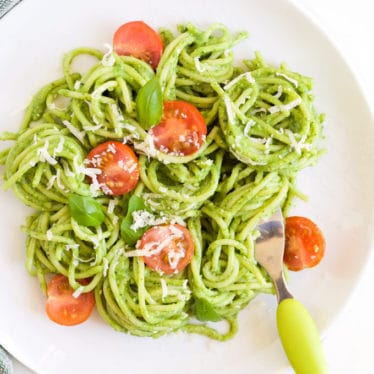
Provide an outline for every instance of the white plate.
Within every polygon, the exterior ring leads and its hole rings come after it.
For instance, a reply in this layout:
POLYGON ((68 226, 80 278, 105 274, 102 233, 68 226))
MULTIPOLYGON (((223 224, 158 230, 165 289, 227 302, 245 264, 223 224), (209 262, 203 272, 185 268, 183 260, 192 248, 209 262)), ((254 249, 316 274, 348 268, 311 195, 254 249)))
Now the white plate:
MULTIPOLYGON (((17 130, 21 116, 20 110, 26 106, 33 94, 40 86, 61 75, 60 64, 62 54, 75 47, 85 45, 99 48, 111 40, 112 34, 118 25, 128 20, 141 19, 156 27, 189 21, 203 25, 219 21, 236 30, 249 30, 251 37, 237 51, 237 57, 251 56, 254 50, 260 50, 268 61, 275 63, 286 61, 291 68, 315 78, 315 92, 318 109, 327 114, 326 127, 328 152, 316 167, 303 171, 299 179, 299 185, 310 197, 309 202, 296 205, 294 212, 309 216, 318 222, 326 235, 327 251, 324 261, 315 269, 291 275, 291 287, 295 294, 309 309, 323 335, 354 289, 369 254, 373 239, 374 175, 372 168, 374 161, 374 126, 364 98, 349 68, 326 36, 307 17, 286 0, 247 1, 189 0, 188 4, 174 1, 120 0, 61 1, 53 2, 46 0, 25 0, 0 21, 0 103, 0 130, 17 130)), ((157 339, 138 338, 115 332, 96 315, 86 323, 73 328, 66 328, 50 323, 44 312, 44 301, 36 280, 28 276, 24 267, 24 236, 19 229, 28 211, 9 191, 0 195, 1 202, 0 233, 2 240, 1 250, 0 293, 2 301, 0 311, 0 342, 16 357, 38 373, 107 373, 123 372, 186 373, 195 372, 218 373, 234 372, 239 373, 279 373, 287 370, 288 366, 277 337, 275 322, 275 299, 269 296, 256 299, 240 315, 240 329, 236 337, 229 342, 220 343, 198 336, 178 334, 157 339)))

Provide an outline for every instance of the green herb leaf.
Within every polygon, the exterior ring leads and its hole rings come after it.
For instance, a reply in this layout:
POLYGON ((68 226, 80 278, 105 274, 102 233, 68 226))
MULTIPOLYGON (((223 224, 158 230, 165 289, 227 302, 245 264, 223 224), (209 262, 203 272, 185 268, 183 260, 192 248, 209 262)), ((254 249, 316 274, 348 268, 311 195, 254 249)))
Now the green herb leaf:
POLYGON ((163 105, 162 90, 159 82, 157 78, 153 76, 139 91, 136 100, 136 104, 138 120, 140 124, 145 130, 149 130, 153 126, 159 123, 162 115, 163 105))
POLYGON ((132 214, 133 212, 143 210, 147 210, 145 205, 143 199, 135 195, 134 195, 129 199, 127 213, 125 217, 122 221, 120 231, 121 229, 121 235, 126 244, 133 246, 142 237, 144 233, 148 228, 148 226, 143 228, 138 228, 140 229, 136 230, 131 229, 131 225, 134 224, 132 214))
POLYGON ((211 321, 216 322, 221 320, 222 319, 213 306, 210 302, 203 298, 198 298, 195 300, 194 309, 195 315, 199 321, 211 321))
POLYGON ((91 197, 76 195, 78 194, 71 194, 68 198, 68 202, 71 214, 72 217, 76 220, 78 224, 86 226, 99 226, 104 220, 105 216, 102 207, 98 201, 91 197))

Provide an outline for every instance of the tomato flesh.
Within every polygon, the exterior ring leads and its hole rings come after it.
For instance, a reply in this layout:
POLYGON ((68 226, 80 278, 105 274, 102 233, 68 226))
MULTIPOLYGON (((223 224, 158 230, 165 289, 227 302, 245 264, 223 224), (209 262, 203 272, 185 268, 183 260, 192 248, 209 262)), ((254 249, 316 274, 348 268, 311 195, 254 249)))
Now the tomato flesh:
POLYGON ((183 101, 176 100, 174 101, 168 101, 164 102, 161 122, 150 130, 149 132, 153 139, 154 144, 157 149, 165 153, 180 156, 190 155, 198 151, 205 141, 207 132, 207 127, 204 119, 198 109, 191 104, 183 101))
MULTIPOLYGON (((137 157, 131 148, 127 145, 117 141, 109 141, 101 144, 91 150, 87 157, 86 163, 89 168, 100 169, 100 173, 96 177, 100 187, 106 195, 122 195, 134 189, 139 179, 139 165, 137 157)), ((93 183, 92 178, 90 183, 93 183)))
POLYGON ((148 62, 155 70, 158 65, 164 49, 162 40, 158 33, 148 25, 142 21, 133 21, 124 24, 117 29, 113 37, 113 47, 115 52, 119 55, 130 55, 148 62))
POLYGON ((194 244, 192 236, 188 229, 178 224, 154 226, 145 232, 138 244, 138 249, 149 252, 149 255, 144 255, 143 259, 147 266, 156 271, 162 274, 174 274, 183 270, 190 262, 194 252, 194 244))
MULTIPOLYGON (((55 275, 49 282, 47 288, 46 312, 49 318, 54 322, 61 325, 70 326, 79 324, 87 320, 93 311, 95 304, 95 300, 93 292, 83 293, 76 297, 73 296, 74 290, 69 286, 68 278, 63 275, 55 275)), ((82 285, 88 281, 81 281, 82 285)))
POLYGON ((313 267, 320 263, 325 253, 325 239, 319 227, 312 221, 306 217, 296 216, 286 218, 285 239, 285 246, 284 261, 288 268, 293 271, 298 271, 307 268, 313 267))

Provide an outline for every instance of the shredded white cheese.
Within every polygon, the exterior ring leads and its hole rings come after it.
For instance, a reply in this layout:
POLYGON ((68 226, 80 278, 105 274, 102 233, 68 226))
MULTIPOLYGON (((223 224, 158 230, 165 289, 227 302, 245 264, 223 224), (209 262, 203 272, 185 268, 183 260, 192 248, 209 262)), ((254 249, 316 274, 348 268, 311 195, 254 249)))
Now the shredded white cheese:
POLYGON ((103 126, 103 125, 99 123, 100 124, 98 124, 94 126, 85 126, 84 129, 85 131, 89 131, 94 132, 102 128, 103 126))
POLYGON ((81 86, 81 81, 80 80, 76 80, 74 84, 74 88, 75 90, 79 90, 79 89, 81 86))
POLYGON ((269 154, 270 152, 270 146, 272 142, 273 138, 271 136, 267 138, 265 142, 265 154, 269 154))
POLYGON ((145 210, 137 210, 132 213, 133 223, 130 227, 131 229, 135 231, 139 229, 139 228, 143 228, 147 226, 154 226, 162 224, 168 222, 168 217, 164 216, 164 217, 157 218, 152 214, 149 212, 145 210))
POLYGON ((103 276, 106 277, 107 275, 108 270, 109 266, 109 262, 107 258, 105 256, 103 259, 103 276))
POLYGON ((84 143, 84 138, 86 134, 86 132, 84 131, 80 131, 71 123, 67 120, 63 120, 62 122, 77 139, 82 143, 84 143))
POLYGON ((168 251, 167 256, 168 261, 171 268, 172 269, 176 269, 178 265, 179 261, 185 257, 185 252, 184 248, 178 248, 181 250, 172 250, 168 251))
POLYGON ((288 136, 290 140, 291 144, 291 147, 294 148, 297 154, 301 154, 302 149, 310 149, 311 145, 309 144, 305 144, 306 136, 305 134, 302 136, 299 142, 296 139, 295 135, 291 130, 287 129, 286 128, 285 132, 288 136))
POLYGON ((54 150, 54 151, 53 155, 54 157, 59 154, 63 151, 63 148, 65 140, 64 136, 62 136, 61 135, 60 140, 57 146, 54 150))
POLYGON ((46 233, 47 239, 49 241, 53 240, 53 234, 50 228, 46 233))
POLYGON ((79 286, 73 293, 72 295, 74 298, 78 298, 82 293, 84 289, 84 287, 83 286, 79 286))
POLYGON ((113 54, 113 46, 108 43, 107 43, 104 45, 107 50, 108 51, 104 54, 101 62, 103 66, 109 67, 114 65, 115 62, 115 58, 113 54))
POLYGON ((201 73, 205 71, 205 69, 202 65, 200 61, 199 57, 195 57, 194 60, 195 67, 197 71, 201 73))
POLYGON ((276 74, 277 76, 281 76, 290 82, 296 87, 298 87, 298 81, 290 77, 283 73, 277 72, 276 74))
POLYGON ((125 252, 125 256, 128 257, 136 257, 141 256, 146 257, 150 257, 157 254, 161 253, 163 249, 165 249, 170 243, 173 239, 173 235, 170 235, 164 239, 160 242, 154 241, 156 242, 150 242, 144 245, 143 249, 138 249, 131 251, 125 252))
POLYGON ((273 97, 277 99, 279 99, 281 96, 283 92, 283 88, 280 84, 278 87, 278 91, 277 92, 273 97))
POLYGON ((291 110, 301 104, 302 102, 301 98, 300 97, 286 104, 277 106, 273 106, 267 109, 272 114, 282 111, 282 112, 291 110))
POLYGON ((43 147, 38 149, 37 152, 41 162, 47 162, 52 165, 58 164, 57 163, 57 161, 50 155, 48 151, 49 146, 49 142, 50 141, 46 140, 43 147))
POLYGON ((253 119, 250 119, 247 123, 245 127, 243 132, 245 136, 248 136, 250 128, 256 123, 253 119))
POLYGON ((70 169, 68 164, 65 160, 61 160, 62 165, 64 170, 65 175, 68 177, 75 177, 75 175, 70 169))
POLYGON ((110 199, 109 203, 108 204, 108 210, 107 210, 109 214, 113 214, 114 213, 114 209, 118 202, 118 201, 114 199, 110 199))
POLYGON ((150 157, 154 157, 157 155, 157 151, 155 147, 153 137, 151 136, 152 132, 152 128, 145 138, 143 142, 134 144, 134 148, 139 152, 144 154, 150 157))
POLYGON ((253 84, 256 82, 250 72, 246 72, 239 75, 232 80, 224 86, 224 90, 227 90, 233 86, 239 81, 244 78, 250 83, 253 84))
POLYGON ((107 152, 109 152, 113 154, 115 154, 117 151, 115 147, 112 143, 110 143, 107 148, 107 152))
POLYGON ((80 245, 78 244, 67 244, 66 246, 65 244, 65 249, 68 251, 72 249, 79 249, 80 245))
POLYGON ((235 118, 235 114, 232 107, 232 103, 230 99, 226 94, 224 97, 224 101, 226 108, 227 115, 228 117, 228 121, 229 123, 233 123, 235 118))
POLYGON ((162 289, 162 299, 165 299, 168 295, 168 288, 166 282, 164 278, 160 278, 160 281, 162 289))
POLYGON ((136 129, 137 128, 133 125, 129 123, 120 123, 120 127, 130 131, 135 131, 136 129))
POLYGON ((253 115, 257 114, 258 113, 265 113, 267 112, 265 108, 257 108, 251 111, 252 116, 253 115))

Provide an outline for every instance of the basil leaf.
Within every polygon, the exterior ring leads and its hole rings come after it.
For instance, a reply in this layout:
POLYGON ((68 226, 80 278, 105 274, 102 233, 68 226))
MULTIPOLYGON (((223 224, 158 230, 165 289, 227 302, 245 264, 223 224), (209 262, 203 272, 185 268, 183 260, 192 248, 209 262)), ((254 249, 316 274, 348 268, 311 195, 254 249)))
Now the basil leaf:
POLYGON ((134 224, 132 214, 133 212, 143 210, 147 210, 145 205, 143 199, 135 195, 134 195, 129 199, 127 213, 122 221, 120 231, 121 229, 121 235, 126 244, 133 246, 142 237, 144 233, 148 228, 148 226, 139 229, 135 231, 135 230, 131 229, 131 225, 134 224))
POLYGON ((98 201, 91 197, 83 196, 75 194, 71 194, 68 198, 68 202, 72 218, 76 220, 78 224, 85 226, 99 226, 104 220, 105 216, 102 207, 98 201))
POLYGON ((199 321, 211 321, 216 322, 221 320, 222 319, 213 306, 209 301, 203 298, 199 298, 195 299, 194 309, 195 315, 199 321))
POLYGON ((159 123, 162 115, 163 106, 163 102, 162 93, 161 87, 157 78, 153 76, 139 91, 136 100, 137 115, 139 123, 145 130, 149 130, 153 126, 159 123))

